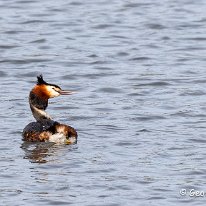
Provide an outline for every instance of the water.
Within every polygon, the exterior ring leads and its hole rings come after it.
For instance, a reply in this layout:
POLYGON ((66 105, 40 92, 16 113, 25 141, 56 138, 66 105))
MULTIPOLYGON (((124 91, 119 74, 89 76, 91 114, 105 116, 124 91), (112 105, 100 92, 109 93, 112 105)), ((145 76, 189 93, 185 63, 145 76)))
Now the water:
POLYGON ((1 138, 0 151, 0 205, 82 205, 87 206, 174 205, 205 205, 205 197, 190 197, 189 191, 193 189, 205 192, 206 152, 206 105, 206 72, 205 68, 206 52, 206 19, 205 15, 206 1, 174 0, 155 1, 151 0, 110 1, 106 0, 93 1, 51 0, 0 0, 0 86, 1 90, 0 111, 1 138), (22 142, 21 133, 24 126, 33 120, 28 103, 28 93, 35 83, 37 75, 42 73, 46 81, 57 84, 63 88, 78 91, 75 95, 56 98, 50 101, 48 112, 55 120, 69 124, 77 129, 79 135, 78 144, 71 146, 57 146, 49 144, 30 144, 22 142), (181 189, 187 189, 186 197, 179 194, 181 189))

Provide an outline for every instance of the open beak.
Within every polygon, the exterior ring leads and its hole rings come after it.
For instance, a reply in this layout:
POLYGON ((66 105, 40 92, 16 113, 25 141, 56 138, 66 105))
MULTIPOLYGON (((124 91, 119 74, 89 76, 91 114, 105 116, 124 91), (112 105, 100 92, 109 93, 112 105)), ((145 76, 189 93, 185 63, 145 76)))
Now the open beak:
POLYGON ((73 91, 61 90, 59 93, 62 95, 69 95, 77 93, 73 91))

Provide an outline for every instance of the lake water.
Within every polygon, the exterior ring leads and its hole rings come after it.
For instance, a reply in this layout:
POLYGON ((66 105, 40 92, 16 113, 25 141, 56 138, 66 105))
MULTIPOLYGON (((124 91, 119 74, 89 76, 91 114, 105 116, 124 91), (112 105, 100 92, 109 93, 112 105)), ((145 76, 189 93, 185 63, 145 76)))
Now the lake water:
POLYGON ((0 86, 1 90, 0 109, 0 205, 9 206, 54 205, 111 206, 156 205, 205 205, 206 197, 206 16, 206 0, 164 0, 160 1, 150 0, 97 0, 80 1, 76 0, 0 0, 0 86), (77 145, 30 144, 22 142, 21 133, 26 124, 34 120, 28 104, 28 95, 36 80, 36 76, 42 73, 48 82, 57 84, 63 88, 78 91, 76 95, 59 97, 51 100, 47 111, 56 120, 72 126, 77 129, 79 136, 77 145), (204 197, 199 197, 198 192, 204 197))

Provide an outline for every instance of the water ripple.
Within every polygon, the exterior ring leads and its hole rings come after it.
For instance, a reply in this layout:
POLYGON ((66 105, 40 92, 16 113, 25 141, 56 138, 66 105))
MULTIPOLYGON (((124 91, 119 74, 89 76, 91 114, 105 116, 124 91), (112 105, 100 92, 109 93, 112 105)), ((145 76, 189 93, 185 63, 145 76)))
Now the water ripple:
POLYGON ((35 202, 39 205, 105 205, 109 206, 132 205, 205 205, 205 198, 180 197, 179 192, 181 188, 204 190, 205 182, 205 147, 206 103, 205 90, 206 86, 205 57, 205 19, 206 1, 200 1, 144 1, 92 0, 88 1, 9 0, 0 2, 0 23, 1 27, 0 50, 0 76, 1 80, 0 121, 1 142, 0 149, 0 172, 1 176, 0 205, 31 205, 35 202), (57 145, 45 143, 27 143, 22 141, 21 132, 28 122, 34 121, 28 102, 28 93, 35 84, 37 75, 42 73, 46 81, 57 84, 63 88, 78 91, 75 95, 63 96, 49 100, 48 112, 55 120, 74 126, 78 132, 78 143, 74 145, 57 145))

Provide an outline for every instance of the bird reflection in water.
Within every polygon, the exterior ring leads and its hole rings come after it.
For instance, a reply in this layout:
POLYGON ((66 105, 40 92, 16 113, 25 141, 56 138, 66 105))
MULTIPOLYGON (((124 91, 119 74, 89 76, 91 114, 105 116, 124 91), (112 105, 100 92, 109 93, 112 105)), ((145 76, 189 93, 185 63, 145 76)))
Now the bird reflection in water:
POLYGON ((61 152, 62 150, 63 152, 65 147, 66 153, 71 152, 79 148, 78 147, 77 145, 56 145, 55 143, 51 142, 23 142, 21 146, 21 148, 24 152, 24 159, 28 159, 31 163, 46 163, 50 161, 54 161, 58 155, 58 154, 61 151, 59 149, 62 148, 61 152), (55 158, 50 158, 53 156, 55 158))
POLYGON ((24 142, 21 146, 21 147, 24 151, 25 152, 24 159, 29 159, 30 162, 35 163, 44 163, 48 162, 48 160, 47 158, 53 154, 54 150, 54 148, 52 146, 55 144, 53 143, 47 142, 49 143, 45 143, 39 142, 41 143, 36 143, 24 142))

